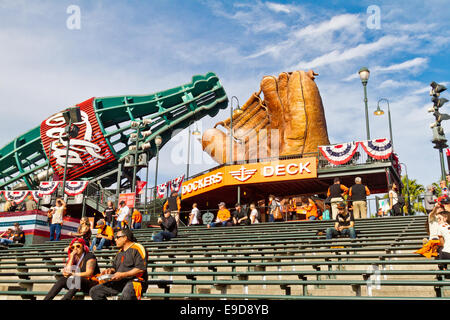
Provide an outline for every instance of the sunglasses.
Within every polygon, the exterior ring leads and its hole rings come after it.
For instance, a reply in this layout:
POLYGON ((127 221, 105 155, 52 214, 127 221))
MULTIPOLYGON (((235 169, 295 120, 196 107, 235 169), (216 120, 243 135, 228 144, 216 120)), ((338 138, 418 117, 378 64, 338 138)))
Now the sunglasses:
POLYGON ((120 235, 116 236, 113 238, 118 239, 124 237, 125 237, 125 235, 121 235, 119 236, 120 235))
POLYGON ((82 246, 81 244, 77 244, 72 246, 71 247, 72 250, 76 248, 78 249, 83 247, 82 246))

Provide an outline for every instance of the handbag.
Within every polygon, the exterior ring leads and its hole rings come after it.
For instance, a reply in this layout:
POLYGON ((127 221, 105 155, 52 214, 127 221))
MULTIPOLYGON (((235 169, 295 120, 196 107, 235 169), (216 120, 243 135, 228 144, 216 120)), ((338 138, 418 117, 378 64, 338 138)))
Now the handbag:
POLYGON ((281 213, 280 206, 277 205, 273 212, 273 216, 275 220, 279 220, 283 218, 282 211, 281 213))

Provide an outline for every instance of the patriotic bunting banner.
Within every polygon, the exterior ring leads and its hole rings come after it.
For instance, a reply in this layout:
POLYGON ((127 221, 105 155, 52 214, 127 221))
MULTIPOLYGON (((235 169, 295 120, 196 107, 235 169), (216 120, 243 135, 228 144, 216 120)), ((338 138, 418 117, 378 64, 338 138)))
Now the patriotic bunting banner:
POLYGON ((40 191, 38 190, 31 190, 30 193, 33 198, 34 201, 37 202, 39 201, 41 197, 40 195, 40 191))
POLYGON ((385 159, 389 158, 392 153, 392 146, 391 142, 387 139, 377 139, 373 140, 361 141, 360 143, 365 151, 371 157, 378 160, 385 159))
POLYGON ((319 149, 324 157, 331 163, 336 165, 343 164, 347 163, 354 155, 356 151, 358 146, 358 142, 350 142, 348 143, 325 146, 319 146, 319 149))
POLYGON ((65 193, 70 196, 75 196, 81 194, 86 188, 89 182, 87 181, 68 181, 70 182, 66 182, 65 189, 65 193))
POLYGON ((164 183, 162 184, 157 186, 157 196, 158 198, 162 198, 166 197, 167 188, 167 184, 169 183, 164 183))
POLYGON ((170 181, 170 189, 171 193, 174 192, 178 192, 180 190, 182 183, 184 179, 184 175, 183 175, 179 177, 170 181))
POLYGON ((13 201, 18 204, 24 201, 24 200, 27 196, 29 193, 29 191, 28 190, 25 190, 21 191, 4 191, 5 199, 9 201, 13 201))
POLYGON ((49 181, 45 182, 41 182, 39 187, 40 191, 40 196, 46 195, 50 195, 57 189, 60 182, 58 181, 47 182, 49 181))

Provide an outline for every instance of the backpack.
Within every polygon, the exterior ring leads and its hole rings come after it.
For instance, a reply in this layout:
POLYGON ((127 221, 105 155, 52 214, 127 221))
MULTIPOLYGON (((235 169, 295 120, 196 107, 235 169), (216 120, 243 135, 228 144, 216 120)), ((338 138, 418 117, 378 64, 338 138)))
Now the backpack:
POLYGON ((272 213, 275 220, 279 220, 283 218, 283 216, 281 210, 281 206, 278 201, 276 207, 273 211, 272 213))

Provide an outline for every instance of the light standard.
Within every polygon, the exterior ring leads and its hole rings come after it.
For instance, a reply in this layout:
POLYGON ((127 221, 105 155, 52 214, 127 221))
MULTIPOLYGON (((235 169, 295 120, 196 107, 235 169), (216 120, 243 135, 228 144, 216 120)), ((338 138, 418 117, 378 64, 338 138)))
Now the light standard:
POLYGON ((392 149, 394 148, 393 143, 392 127, 391 120, 391 116, 389 103, 388 99, 384 98, 380 98, 377 104, 377 109, 374 113, 374 115, 379 116, 384 114, 384 112, 380 107, 380 105, 379 105, 381 101, 386 101, 388 106, 388 114, 389 130, 391 143, 392 149))
POLYGON ((229 145, 230 143, 229 150, 229 163, 230 165, 233 161, 232 153, 233 151, 233 115, 236 114, 238 115, 239 114, 243 112, 241 108, 240 107, 238 98, 236 96, 232 96, 231 100, 230 101, 230 140, 229 145), (233 97, 237 102, 237 109, 233 110, 233 106, 232 101, 233 103, 233 97))
POLYGON ((153 122, 149 119, 145 119, 141 121, 131 121, 130 127, 136 130, 136 132, 130 134, 130 139, 136 141, 136 145, 130 145, 129 148, 130 153, 132 153, 128 162, 124 166, 126 167, 133 166, 133 173, 131 191, 134 195, 136 191, 136 184, 137 166, 142 167, 149 164, 146 163, 148 158, 145 158, 146 154, 143 154, 144 159, 141 159, 140 153, 146 152, 144 151, 149 148, 149 143, 145 143, 141 144, 141 151, 139 148, 139 142, 152 134, 152 130, 142 131, 140 130, 145 128, 153 122), (134 162, 130 165, 130 159, 134 162))
POLYGON ((368 116, 368 106, 367 91, 366 86, 367 88, 367 83, 369 78, 370 72, 367 67, 363 67, 359 70, 359 74, 362 84, 363 84, 364 92, 365 111, 366 123, 366 128, 367 140, 370 140, 369 119, 368 116))
MULTIPOLYGON (((189 123, 188 141, 188 146, 187 163, 186 180, 188 180, 189 176, 190 157, 190 153, 191 145, 190 147, 191 137, 191 126, 192 122, 189 123)), ((198 129, 197 124, 196 127, 192 134, 196 136, 201 134, 201 133, 198 129)))
POLYGON ((154 207, 153 214, 157 213, 156 212, 156 201, 157 183, 158 168, 159 156, 159 148, 162 143, 162 137, 158 135, 158 136, 155 137, 156 153, 156 157, 155 176, 154 197, 154 207))
POLYGON ((74 124, 82 121, 81 116, 80 107, 70 107, 63 112, 63 116, 67 125, 64 130, 66 135, 62 136, 62 140, 67 140, 67 146, 65 160, 63 179, 62 192, 62 198, 64 198, 65 188, 67 173, 68 159, 69 155, 70 143, 70 139, 77 137, 79 131, 79 127, 74 124))
POLYGON ((405 168, 405 175, 407 187, 407 210, 408 216, 410 213, 410 200, 409 181, 407 171, 407 167, 405 163, 400 163, 401 166, 402 164, 405 168))

